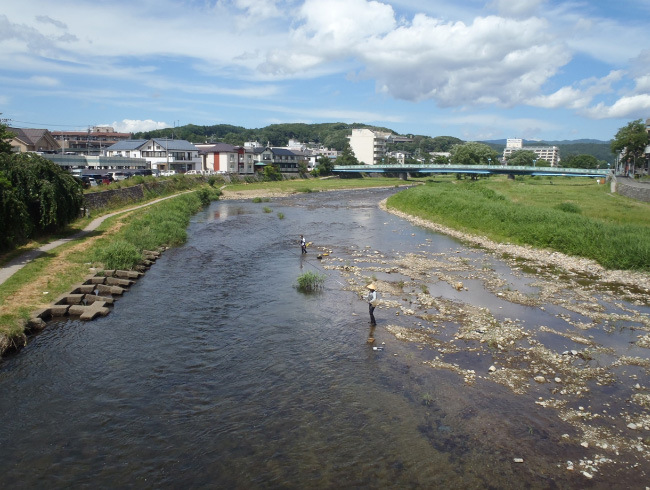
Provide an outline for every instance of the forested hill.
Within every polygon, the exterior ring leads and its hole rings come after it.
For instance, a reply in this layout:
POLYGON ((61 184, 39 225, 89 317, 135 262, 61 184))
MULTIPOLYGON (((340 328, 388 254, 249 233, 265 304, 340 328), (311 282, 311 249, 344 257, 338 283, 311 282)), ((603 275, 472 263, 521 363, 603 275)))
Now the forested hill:
MULTIPOLYGON (((608 162, 614 162, 614 155, 611 150, 610 145, 610 141, 606 141, 591 139, 581 139, 579 140, 545 141, 534 141, 524 140, 524 150, 526 146, 557 146, 560 151, 560 158, 565 161, 569 156, 579 155, 593 155, 596 159, 608 162)), ((506 145, 506 139, 500 140, 482 141, 487 144, 500 153, 502 153, 506 145)))
MULTIPOLYGON (((274 124, 263 128, 249 129, 243 127, 223 124, 210 126, 187 125, 178 127, 137 133, 133 134, 133 139, 146 139, 154 137, 172 137, 187 140, 194 143, 213 143, 222 142, 240 146, 249 141, 256 141, 263 145, 278 146, 286 146, 291 139, 306 143, 316 143, 325 147, 342 151, 348 143, 348 137, 353 129, 366 128, 387 133, 400 134, 388 128, 358 123, 349 124, 343 123, 330 123, 314 124, 292 123, 290 124, 274 124)), ((448 151, 455 144, 463 142, 459 138, 447 136, 439 136, 434 138, 426 136, 408 135, 414 141, 392 145, 397 149, 412 152, 418 149, 422 151, 448 151)))
POLYGON ((302 142, 313 142, 328 148, 343 150, 348 141, 347 136, 351 134, 352 129, 367 127, 379 131, 392 132, 390 129, 362 124, 330 123, 314 124, 293 123, 269 125, 263 128, 249 129, 243 127, 223 124, 210 126, 187 125, 179 127, 136 133, 132 137, 136 139, 145 139, 153 137, 172 137, 179 139, 184 139, 194 143, 213 143, 222 142, 240 146, 249 141, 256 141, 263 145, 278 146, 286 146, 289 140, 293 139, 302 142))
MULTIPOLYGON (((241 146, 248 141, 256 141, 263 145, 278 146, 286 146, 291 139, 306 143, 311 142, 325 147, 342 151, 346 145, 352 129, 365 128, 400 135, 391 129, 359 123, 350 124, 338 122, 315 124, 291 123, 270 125, 262 128, 249 129, 244 127, 225 124, 208 126, 188 125, 152 131, 135 133, 132 138, 145 139, 153 137, 172 137, 187 140, 194 143, 213 143, 222 142, 241 146)), ((524 146, 541 145, 554 145, 560 148, 561 159, 572 155, 585 154, 592 155, 599 160, 612 161, 613 157, 609 147, 609 142, 596 140, 578 140, 574 141, 539 142, 525 141, 524 146)), ((390 149, 396 149, 413 152, 417 150, 429 152, 435 151, 442 152, 448 151, 454 144, 463 143, 461 139, 450 136, 437 136, 411 135, 412 142, 392 145, 390 149)), ((506 139, 483 141, 502 154, 506 139)))

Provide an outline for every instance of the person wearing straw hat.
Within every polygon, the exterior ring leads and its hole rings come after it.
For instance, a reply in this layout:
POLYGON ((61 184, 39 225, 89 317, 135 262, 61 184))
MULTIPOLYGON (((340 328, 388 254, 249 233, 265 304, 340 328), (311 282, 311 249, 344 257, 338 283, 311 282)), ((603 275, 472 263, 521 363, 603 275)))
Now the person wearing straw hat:
POLYGON ((372 283, 366 286, 369 290, 368 294, 367 299, 369 306, 370 322, 372 326, 376 326, 376 321, 374 316, 374 312, 377 301, 376 286, 372 283))

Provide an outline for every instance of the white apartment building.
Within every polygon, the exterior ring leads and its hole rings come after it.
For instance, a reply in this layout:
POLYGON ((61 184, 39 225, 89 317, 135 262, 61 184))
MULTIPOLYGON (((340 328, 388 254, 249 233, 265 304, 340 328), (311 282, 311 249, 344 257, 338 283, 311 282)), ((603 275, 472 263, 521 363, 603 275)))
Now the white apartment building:
POLYGON ((376 132, 366 128, 361 129, 353 129, 352 134, 348 137, 350 146, 355 156, 361 164, 372 165, 380 163, 386 152, 386 142, 390 134, 386 133, 376 132))
POLYGON ((556 146, 523 146, 523 139, 507 139, 506 148, 504 148, 503 157, 504 160, 510 155, 515 152, 521 150, 533 151, 536 154, 538 159, 542 159, 550 162, 551 166, 559 166, 560 158, 559 148, 556 146))

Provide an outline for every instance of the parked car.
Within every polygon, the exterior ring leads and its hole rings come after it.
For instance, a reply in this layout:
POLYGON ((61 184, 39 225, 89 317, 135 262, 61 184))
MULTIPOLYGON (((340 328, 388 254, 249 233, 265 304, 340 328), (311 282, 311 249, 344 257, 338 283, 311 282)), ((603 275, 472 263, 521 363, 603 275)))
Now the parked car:
POLYGON ((119 181, 128 179, 130 176, 130 174, 125 172, 111 172, 107 175, 110 175, 114 181, 119 181))
POLYGON ((164 170, 166 171, 161 171, 160 174, 162 176, 171 176, 176 175, 176 171, 174 170, 164 170))

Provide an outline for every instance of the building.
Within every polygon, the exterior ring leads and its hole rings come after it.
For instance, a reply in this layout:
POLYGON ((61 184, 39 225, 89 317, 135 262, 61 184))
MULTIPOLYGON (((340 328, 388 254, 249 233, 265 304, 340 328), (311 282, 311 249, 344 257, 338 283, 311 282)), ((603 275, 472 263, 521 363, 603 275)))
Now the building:
POLYGON ((177 140, 162 138, 153 138, 148 140, 128 140, 120 141, 109 147, 105 151, 106 156, 113 157, 117 156, 121 157, 142 158, 146 160, 148 168, 160 170, 174 170, 178 172, 185 172, 189 170, 200 170, 202 161, 199 155, 199 149, 193 144, 185 140, 177 140))
POLYGON ((386 143, 391 134, 387 133, 377 132, 366 128, 360 129, 353 129, 352 134, 348 137, 350 146, 355 156, 360 163, 368 165, 380 164, 386 153, 386 143))
POLYGON ((255 170, 255 154, 251 148, 247 148, 224 143, 218 143, 214 144, 199 144, 195 145, 199 150, 199 154, 201 161, 201 170, 242 174, 253 174, 255 170))
POLYGON ((538 159, 542 159, 548 161, 551 166, 559 166, 560 158, 559 148, 556 146, 523 146, 523 139, 507 139, 506 147, 504 148, 503 157, 504 160, 514 152, 522 150, 532 151, 536 154, 538 159))
POLYGON ((17 128, 7 127, 7 131, 15 135, 10 142, 13 152, 26 152, 53 153, 58 151, 59 146, 48 129, 17 128))
POLYGON ((51 133, 57 142, 62 152, 89 155, 101 155, 105 149, 113 145, 119 141, 127 140, 131 137, 131 133, 125 133, 115 132, 113 127, 106 126, 95 126, 86 131, 55 131, 51 133))

